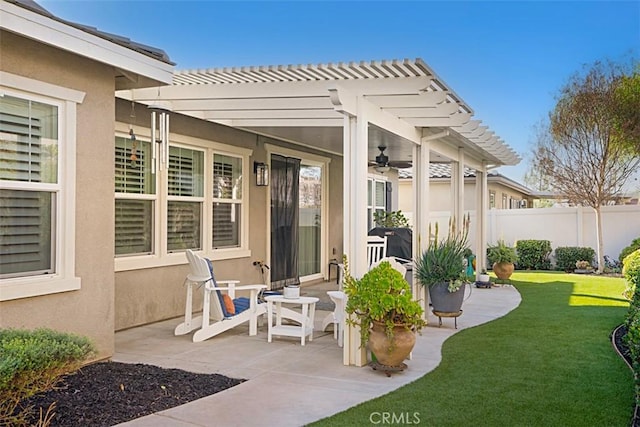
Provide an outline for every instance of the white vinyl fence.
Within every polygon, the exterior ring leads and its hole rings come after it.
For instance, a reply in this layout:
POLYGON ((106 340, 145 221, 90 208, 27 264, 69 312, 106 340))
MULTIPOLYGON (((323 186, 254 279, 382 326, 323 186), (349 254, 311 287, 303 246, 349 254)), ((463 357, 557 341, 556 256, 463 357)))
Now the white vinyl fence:
MULTIPOLYGON (((578 207, 557 208, 549 208, 529 209, 489 210, 487 222, 487 242, 491 245, 502 239, 512 246, 519 240, 550 240, 553 249, 565 246, 584 246, 596 249, 596 235, 595 214, 592 208, 578 207)), ((617 259, 621 250, 630 244, 633 239, 640 237, 640 205, 631 205, 627 206, 602 206, 604 255, 617 259)), ((431 212, 430 221, 438 223, 440 236, 446 236, 450 212, 431 212)), ((475 247, 475 211, 470 211, 471 226, 469 241, 471 248, 475 247)))

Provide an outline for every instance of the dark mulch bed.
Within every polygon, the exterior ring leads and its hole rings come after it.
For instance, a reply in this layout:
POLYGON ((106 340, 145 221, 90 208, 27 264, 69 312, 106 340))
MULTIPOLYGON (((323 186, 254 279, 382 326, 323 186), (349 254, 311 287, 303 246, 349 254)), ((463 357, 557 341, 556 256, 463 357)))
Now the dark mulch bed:
POLYGON ((244 382, 244 379, 233 379, 217 374, 198 374, 176 369, 166 369, 150 365, 109 362, 101 362, 83 367, 74 374, 65 377, 57 389, 34 397, 27 403, 35 406, 36 415, 41 407, 45 413, 51 403, 56 402, 55 414, 50 426, 79 427, 107 427, 180 405, 224 390, 244 382))

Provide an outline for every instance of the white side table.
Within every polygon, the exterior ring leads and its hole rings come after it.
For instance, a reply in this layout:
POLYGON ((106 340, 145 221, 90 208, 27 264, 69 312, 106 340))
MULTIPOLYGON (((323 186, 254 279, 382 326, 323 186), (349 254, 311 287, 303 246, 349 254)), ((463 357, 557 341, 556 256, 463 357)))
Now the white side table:
POLYGON ((305 339, 308 335, 310 342, 313 338, 313 333, 315 310, 315 305, 320 299, 316 297, 283 298, 285 297, 277 295, 265 297, 267 304, 268 332, 268 342, 272 342, 272 335, 300 337, 302 346, 305 346, 305 339), (284 304, 301 305, 301 313, 282 306, 284 304), (282 319, 291 319, 301 325, 282 325, 282 319), (275 319, 274 316, 274 304, 275 306, 275 319))
POLYGON ((345 313, 346 297, 345 293, 341 291, 327 291, 328 295, 335 305, 334 311, 328 314, 322 322, 322 331, 326 330, 326 329, 329 324, 333 324, 334 339, 338 339, 338 346, 343 347, 345 313))

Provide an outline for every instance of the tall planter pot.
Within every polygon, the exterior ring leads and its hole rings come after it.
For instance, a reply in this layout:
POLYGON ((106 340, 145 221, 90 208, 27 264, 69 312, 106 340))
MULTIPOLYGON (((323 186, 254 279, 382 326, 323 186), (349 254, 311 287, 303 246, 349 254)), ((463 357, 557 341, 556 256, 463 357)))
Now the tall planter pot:
POLYGON ((414 346, 416 341, 416 331, 408 330, 402 325, 398 325, 394 327, 393 334, 393 341, 387 337, 384 324, 379 322, 374 322, 369 338, 369 348, 376 357, 379 363, 384 366, 393 367, 399 366, 408 357, 414 346))
POLYGON ((448 292, 448 282, 440 282, 429 287, 429 294, 432 307, 434 311, 442 313, 456 313, 460 312, 464 297, 464 294, 466 283, 461 286, 456 292, 448 292))
POLYGON ((508 280, 511 276, 514 271, 514 263, 501 262, 499 263, 493 263, 493 270, 497 278, 503 280, 508 280))

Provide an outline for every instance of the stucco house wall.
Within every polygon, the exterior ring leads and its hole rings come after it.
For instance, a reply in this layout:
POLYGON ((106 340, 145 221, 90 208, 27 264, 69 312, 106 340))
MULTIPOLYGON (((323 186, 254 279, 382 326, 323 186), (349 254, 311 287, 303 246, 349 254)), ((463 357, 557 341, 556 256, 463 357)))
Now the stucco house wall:
MULTIPOLYGON (((450 211, 452 207, 452 198, 451 183, 448 181, 431 179, 430 183, 429 192, 430 207, 431 205, 435 211, 450 211)), ((507 196, 507 209, 509 209, 510 200, 527 200, 527 207, 533 207, 533 199, 529 196, 499 183, 493 182, 488 182, 488 188, 489 194, 495 193, 495 209, 503 209, 502 202, 503 195, 507 196)), ((413 205, 412 180, 401 179, 398 184, 398 208, 404 212, 411 213, 413 210, 413 205)), ((476 210, 476 193, 475 179, 472 183, 465 179, 464 192, 464 210, 476 210)))
MULTIPOLYGON (((526 201, 526 207, 529 208, 533 207, 533 201, 534 199, 529 196, 511 188, 499 183, 492 183, 487 186, 491 195, 493 191, 495 194, 495 209, 512 209, 512 200, 516 202, 526 201), (506 208, 503 204, 503 198, 506 198, 506 208)), ((475 200, 471 206, 470 209, 475 209, 475 200)))
POLYGON ((77 105, 77 134, 75 183, 76 187, 76 214, 75 256, 76 276, 81 279, 81 290, 4 301, 0 302, 0 327, 28 328, 47 327, 91 337, 98 349, 97 359, 107 357, 113 353, 114 343, 114 276, 113 271, 114 241, 114 205, 113 138, 115 118, 114 81, 114 71, 112 67, 58 49, 52 48, 12 33, 1 31, 0 36, 0 51, 2 55, 0 70, 10 73, 87 93, 83 102, 77 105))

